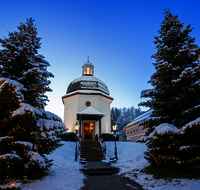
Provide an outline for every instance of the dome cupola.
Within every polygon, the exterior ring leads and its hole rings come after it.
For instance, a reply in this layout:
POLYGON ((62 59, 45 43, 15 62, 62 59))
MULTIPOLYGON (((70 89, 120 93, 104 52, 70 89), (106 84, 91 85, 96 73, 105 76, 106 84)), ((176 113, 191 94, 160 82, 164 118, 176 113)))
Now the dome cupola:
POLYGON ((83 64, 82 69, 82 76, 78 78, 77 78, 70 83, 67 89, 67 90, 66 94, 73 93, 102 93, 107 96, 109 95, 109 91, 108 88, 105 83, 96 77, 94 75, 94 67, 92 63, 90 62, 89 61, 89 57, 87 57, 87 62, 83 64))
POLYGON ((82 66, 82 76, 93 76, 94 74, 94 67, 92 63, 90 62, 89 61, 89 57, 87 57, 87 62, 83 64, 85 65, 82 66))

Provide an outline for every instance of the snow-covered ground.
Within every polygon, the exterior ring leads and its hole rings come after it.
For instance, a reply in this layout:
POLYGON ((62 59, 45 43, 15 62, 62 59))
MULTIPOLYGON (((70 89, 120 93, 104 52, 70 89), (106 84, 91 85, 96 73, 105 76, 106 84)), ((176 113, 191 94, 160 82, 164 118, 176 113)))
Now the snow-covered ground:
MULTIPOLYGON (((173 179, 171 182, 169 181, 154 179, 152 175, 147 175, 139 171, 149 165, 143 156, 144 151, 146 150, 146 146, 144 144, 131 142, 117 142, 118 158, 119 159, 116 163, 111 165, 118 166, 120 169, 120 173, 142 185, 144 189, 153 190, 181 190, 195 190, 200 189, 200 180, 178 179, 173 179)), ((48 176, 37 182, 27 183, 29 184, 22 185, 22 190, 41 190, 39 189, 46 190, 78 190, 83 186, 83 182, 84 176, 79 170, 81 167, 80 163, 74 161, 75 142, 61 142, 65 145, 57 149, 53 154, 49 155, 49 158, 54 160, 53 164, 50 169, 51 175, 48 176)), ((109 156, 114 156, 114 142, 106 142, 107 150, 107 162, 109 156)))
MULTIPOLYGON (((117 142, 118 157, 118 161, 114 164, 111 165, 116 166, 120 168, 120 173, 118 174, 121 174, 133 180, 142 185, 144 189, 153 190, 196 190, 200 189, 200 180, 178 179, 174 179, 171 181, 169 181, 161 179, 154 179, 152 175, 147 175, 139 171, 150 164, 146 161, 143 154, 147 147, 144 144, 131 142, 117 142)), ((114 142, 106 142, 107 150, 107 157, 112 156, 114 156, 114 142)))
POLYGON ((62 146, 57 149, 50 155, 48 155, 49 160, 50 159, 54 159, 53 164, 50 168, 51 175, 46 176, 46 177, 41 180, 29 183, 22 185, 22 190, 71 190, 75 190, 79 189, 83 186, 83 182, 84 176, 79 170, 80 166, 79 162, 75 162, 74 160, 75 156, 75 142, 66 142, 62 141, 63 146, 62 146))

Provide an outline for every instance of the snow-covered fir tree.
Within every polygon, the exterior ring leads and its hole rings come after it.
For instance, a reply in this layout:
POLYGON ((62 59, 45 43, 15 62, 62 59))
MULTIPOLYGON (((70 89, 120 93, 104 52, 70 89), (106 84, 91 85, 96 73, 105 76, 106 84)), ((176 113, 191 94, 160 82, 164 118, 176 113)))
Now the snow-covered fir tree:
POLYGON ((152 165, 166 167, 169 169, 183 171, 187 171, 199 173, 200 158, 200 133, 199 129, 200 125, 200 101, 199 97, 200 91, 200 64, 198 60, 200 50, 196 44, 195 46, 195 39, 189 36, 189 34, 192 30, 191 26, 189 25, 184 28, 183 23, 180 22, 177 15, 173 15, 169 10, 165 10, 165 17, 161 24, 161 28, 159 30, 159 36, 154 38, 157 51, 152 57, 156 60, 154 64, 156 71, 151 77, 150 83, 151 83, 154 89, 142 90, 141 97, 150 98, 148 101, 139 103, 139 105, 149 107, 153 109, 153 117, 148 118, 140 124, 147 128, 148 128, 147 137, 147 142, 148 150, 146 153, 146 158, 152 165))
POLYGON ((40 47, 40 38, 37 37, 37 30, 34 21, 31 17, 25 23, 21 23, 17 31, 9 33, 8 38, 0 39, 3 48, 0 52, 0 124, 0 180, 3 181, 5 176, 14 177, 30 176, 29 173, 37 172, 44 169, 51 164, 45 157, 45 154, 48 154, 61 145, 59 140, 54 135, 67 129, 66 128, 59 117, 52 113, 44 110, 48 97, 44 94, 49 91, 52 91, 49 86, 50 82, 49 77, 53 77, 53 74, 47 71, 47 67, 51 65, 44 59, 44 56, 38 54, 38 50, 40 47))
POLYGON ((179 127, 187 123, 193 119, 196 119, 196 114, 189 114, 192 110, 197 113, 200 111, 200 100, 198 97, 200 90, 198 83, 200 79, 199 68, 200 66, 198 61, 198 57, 200 53, 198 46, 194 44, 195 39, 189 36, 189 34, 192 30, 189 24, 184 30, 183 23, 180 22, 177 15, 173 15, 169 10, 165 10, 165 17, 158 32, 159 32, 159 36, 155 38, 154 44, 156 45, 157 52, 151 57, 155 59, 154 64, 156 71, 151 77, 150 82, 154 89, 143 90, 140 97, 147 97, 152 99, 145 102, 138 104, 141 106, 145 106, 153 108, 155 115, 160 117, 159 120, 173 124, 179 127))

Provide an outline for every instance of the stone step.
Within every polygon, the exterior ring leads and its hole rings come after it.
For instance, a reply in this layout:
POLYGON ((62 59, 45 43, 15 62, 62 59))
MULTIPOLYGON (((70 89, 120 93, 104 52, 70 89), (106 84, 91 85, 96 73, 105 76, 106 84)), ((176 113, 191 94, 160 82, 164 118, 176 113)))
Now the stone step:
POLYGON ((99 168, 95 169, 80 169, 80 171, 81 171, 86 175, 109 175, 119 173, 119 168, 99 168))
POLYGON ((86 175, 108 175, 115 174, 119 172, 119 168, 113 167, 112 167, 110 163, 106 163, 99 161, 101 162, 97 161, 92 161, 90 162, 91 161, 87 162, 87 164, 82 167, 84 168, 78 169, 86 175))
POLYGON ((101 148, 100 142, 98 141, 94 141, 91 140, 87 141, 82 141, 81 146, 81 156, 79 157, 84 158, 88 161, 101 161, 103 158, 103 154, 101 148))

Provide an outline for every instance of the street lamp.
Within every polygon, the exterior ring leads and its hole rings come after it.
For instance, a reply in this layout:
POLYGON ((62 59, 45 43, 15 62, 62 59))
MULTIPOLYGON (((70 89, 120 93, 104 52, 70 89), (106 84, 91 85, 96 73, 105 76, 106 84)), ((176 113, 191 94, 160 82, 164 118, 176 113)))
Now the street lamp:
POLYGON ((77 161, 77 156, 78 158, 77 153, 77 133, 79 129, 80 124, 79 126, 78 122, 76 122, 76 124, 74 126, 76 133, 76 139, 75 137, 76 142, 76 146, 75 157, 75 161, 77 161))
POLYGON ((117 155, 117 151, 116 142, 116 135, 115 137, 117 125, 114 126, 112 126, 113 128, 115 139, 115 157, 118 161, 117 155))

